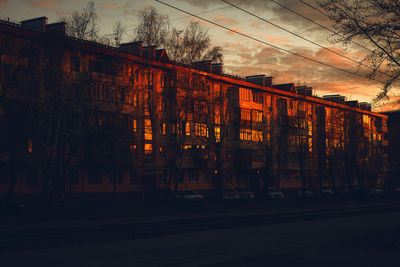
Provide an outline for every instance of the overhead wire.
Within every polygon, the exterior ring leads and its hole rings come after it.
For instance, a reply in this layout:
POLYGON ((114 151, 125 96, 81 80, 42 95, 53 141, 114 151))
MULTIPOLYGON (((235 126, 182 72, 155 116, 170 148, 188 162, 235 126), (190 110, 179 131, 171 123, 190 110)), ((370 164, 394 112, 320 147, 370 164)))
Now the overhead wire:
POLYGON ((271 44, 262 40, 256 38, 244 33, 238 31, 222 25, 215 22, 199 16, 190 12, 184 10, 175 6, 171 5, 160 0, 155 0, 155 1, 165 5, 173 9, 177 10, 181 12, 189 15, 213 25, 229 31, 252 40, 258 42, 276 49, 299 57, 313 62, 333 69, 357 76, 362 78, 366 78, 380 83, 384 83, 386 82, 382 81, 372 78, 365 77, 365 76, 348 70, 339 68, 334 66, 308 57, 291 51, 273 44, 271 44))
MULTIPOLYGON (((306 41, 323 49, 337 55, 355 63, 360 64, 358 65, 363 66, 372 70, 374 70, 375 69, 371 67, 345 55, 344 55, 324 46, 317 43, 311 40, 291 31, 268 20, 259 16, 240 7, 226 0, 221 0, 224 2, 230 5, 235 8, 240 10, 267 23, 276 27, 301 39, 306 41)), ((391 77, 389 74, 382 72, 379 71, 380 73, 389 76, 387 77, 391 77)))
MULTIPOLYGON (((295 14, 316 25, 317 25, 330 32, 341 37, 343 37, 344 36, 337 32, 336 32, 325 26, 313 20, 288 7, 274 0, 269 0, 271 1, 285 9, 295 14)), ((369 48, 357 42, 353 41, 350 41, 353 43, 362 48, 371 52, 373 51, 369 48)), ((327 16, 330 18, 331 18, 329 15, 327 16)))

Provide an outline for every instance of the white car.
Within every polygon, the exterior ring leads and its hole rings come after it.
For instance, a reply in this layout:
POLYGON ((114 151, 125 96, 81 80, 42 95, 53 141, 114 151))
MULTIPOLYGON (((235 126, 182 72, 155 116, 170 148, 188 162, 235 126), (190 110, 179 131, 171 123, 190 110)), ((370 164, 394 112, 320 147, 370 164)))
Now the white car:
POLYGON ((176 191, 175 196, 176 200, 180 200, 190 202, 200 202, 204 200, 206 198, 195 190, 179 190, 181 191, 176 191))
POLYGON ((267 187, 265 190, 265 191, 267 198, 272 199, 284 199, 284 195, 278 188, 274 187, 267 187))

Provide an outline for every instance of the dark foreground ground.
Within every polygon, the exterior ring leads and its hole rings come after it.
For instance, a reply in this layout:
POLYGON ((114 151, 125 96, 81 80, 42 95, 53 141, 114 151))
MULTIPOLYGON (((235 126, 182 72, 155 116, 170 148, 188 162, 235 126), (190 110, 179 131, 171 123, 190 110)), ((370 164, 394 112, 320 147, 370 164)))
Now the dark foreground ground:
POLYGON ((195 212, 196 208, 171 208, 166 212, 133 216, 86 217, 70 219, 63 218, 42 220, 15 218, 0 223, 0 248, 1 266, 400 266, 400 203, 396 200, 383 200, 379 201, 355 202, 310 203, 302 205, 275 204, 267 206, 241 205, 241 207, 221 206, 213 209, 199 208, 200 212, 195 212))

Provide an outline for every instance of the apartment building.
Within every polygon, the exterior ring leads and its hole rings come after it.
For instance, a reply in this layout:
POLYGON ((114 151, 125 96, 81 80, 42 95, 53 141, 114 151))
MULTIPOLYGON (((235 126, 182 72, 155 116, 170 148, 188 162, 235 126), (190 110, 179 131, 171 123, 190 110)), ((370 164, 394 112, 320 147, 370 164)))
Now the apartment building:
POLYGON ((66 36, 64 23, 48 24, 46 16, 17 23, 0 21, 1 80, 0 85, 0 194, 10 193, 31 195, 56 194, 61 196, 117 194, 140 198, 151 196, 160 189, 193 189, 210 192, 227 187, 250 187, 257 191, 266 186, 275 186, 288 189, 305 187, 317 190, 321 186, 339 187, 345 184, 357 184, 365 187, 385 184, 387 136, 387 116, 372 112, 368 104, 349 101, 338 95, 314 97, 311 87, 288 84, 273 84, 273 79, 264 75, 256 75, 243 78, 224 74, 221 65, 210 62, 197 62, 189 66, 169 61, 166 50, 153 47, 145 47, 139 42, 122 44, 117 48, 66 36))

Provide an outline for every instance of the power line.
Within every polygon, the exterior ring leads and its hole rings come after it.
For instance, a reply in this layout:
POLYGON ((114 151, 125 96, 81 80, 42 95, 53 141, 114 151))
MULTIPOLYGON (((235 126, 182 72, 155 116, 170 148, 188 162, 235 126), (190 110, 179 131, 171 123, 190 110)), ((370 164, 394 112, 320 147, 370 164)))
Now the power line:
MULTIPOLYGON (((256 15, 255 14, 244 9, 238 6, 233 4, 226 0, 221 0, 224 2, 250 15, 259 19, 276 27, 295 36, 299 38, 315 45, 319 47, 337 55, 360 65, 368 68, 372 70, 374 70, 375 69, 354 59, 344 55, 326 47, 315 42, 302 36, 274 23, 256 15)), ((388 76, 388 77, 392 77, 390 75, 379 71, 381 73, 388 76)))
MULTIPOLYGON (((307 20, 316 25, 317 25, 330 32, 341 37, 345 37, 344 36, 336 32, 321 24, 303 15, 298 12, 293 10, 286 6, 274 0, 269 0, 271 1, 285 9, 286 9, 295 14, 307 20)), ((372 52, 372 50, 357 42, 353 41, 350 41, 360 47, 372 52)), ((330 18, 332 17, 327 16, 330 18)))
MULTIPOLYGON (((212 12, 219 10, 225 9, 231 7, 229 6, 223 6, 225 7, 221 7, 213 9, 212 9, 202 12, 196 14, 198 15, 204 14, 212 12)), ((188 17, 180 17, 176 18, 169 21, 175 21, 187 18, 188 17)))
POLYGON ((329 18, 331 18, 328 14, 319 9, 308 3, 302 0, 297 0, 299 1, 313 9, 325 16, 329 18))
MULTIPOLYGON (((361 78, 368 78, 367 77, 364 76, 360 74, 336 67, 326 63, 322 62, 316 60, 296 53, 281 47, 263 41, 251 36, 232 29, 222 25, 189 12, 161 1, 159 0, 154 0, 169 7, 184 13, 192 16, 196 18, 204 21, 211 24, 229 31, 247 38, 266 45, 279 50, 302 58, 324 66, 350 74, 361 77, 361 78)), ((369 78, 368 79, 381 83, 385 83, 386 82, 382 81, 372 78, 369 78)))

